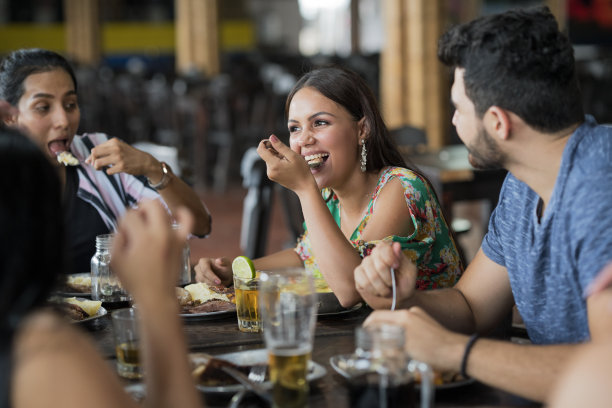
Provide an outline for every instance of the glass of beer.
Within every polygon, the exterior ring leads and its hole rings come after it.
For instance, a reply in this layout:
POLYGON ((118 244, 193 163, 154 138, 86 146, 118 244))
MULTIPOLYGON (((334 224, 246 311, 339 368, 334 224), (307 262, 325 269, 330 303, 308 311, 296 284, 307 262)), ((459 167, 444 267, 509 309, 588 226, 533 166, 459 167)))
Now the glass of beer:
POLYGON ((234 282, 237 316, 239 330, 245 332, 259 332, 261 328, 261 320, 259 312, 258 301, 259 272, 256 272, 255 278, 242 278, 234 275, 234 282))
POLYGON ((260 310, 262 315, 264 338, 269 357, 269 371, 273 389, 274 407, 298 408, 307 406, 307 398, 309 389, 307 379, 308 365, 310 360, 316 319, 317 301, 312 275, 302 268, 293 268, 274 271, 261 272, 259 294, 260 310))
POLYGON ((118 374, 122 377, 130 379, 139 379, 143 377, 143 372, 140 360, 139 345, 138 316, 135 309, 130 308, 116 310, 112 314, 112 321, 117 362, 117 368, 118 374))

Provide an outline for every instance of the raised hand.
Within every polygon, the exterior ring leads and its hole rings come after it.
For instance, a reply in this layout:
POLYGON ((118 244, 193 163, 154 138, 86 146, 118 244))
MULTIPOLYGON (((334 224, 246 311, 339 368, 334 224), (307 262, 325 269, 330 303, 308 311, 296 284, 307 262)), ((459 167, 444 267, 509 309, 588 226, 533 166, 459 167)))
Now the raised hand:
POLYGON ((124 286, 134 297, 137 302, 152 300, 164 293, 174 295, 174 287, 178 278, 179 268, 181 264, 181 256, 185 241, 193 223, 193 218, 189 212, 182 208, 177 211, 176 217, 180 226, 176 231, 171 228, 170 219, 164 207, 157 201, 143 201, 137 209, 128 211, 119 223, 113 242, 112 253, 112 268, 124 286))
POLYGON ((107 141, 98 145, 91 150, 90 156, 86 159, 86 163, 92 165, 96 170, 105 169, 106 173, 110 175, 121 173, 125 173, 137 176, 144 175, 154 182, 160 181, 162 175, 161 164, 152 155, 137 149, 122 141, 116 138, 112 138, 107 141))
POLYGON ((295 192, 314 186, 316 187, 316 183, 304 158, 292 150, 278 139, 275 135, 271 135, 269 139, 261 141, 257 149, 258 154, 266 163, 268 177, 272 180, 295 192))

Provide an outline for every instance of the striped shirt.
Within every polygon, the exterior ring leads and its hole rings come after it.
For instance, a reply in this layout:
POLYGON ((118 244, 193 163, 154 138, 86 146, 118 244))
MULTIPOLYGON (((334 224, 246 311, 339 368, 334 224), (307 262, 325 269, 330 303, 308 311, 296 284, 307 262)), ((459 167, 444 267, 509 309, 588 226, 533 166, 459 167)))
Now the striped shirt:
POLYGON ((90 154, 92 148, 108 140, 108 135, 101 133, 87 133, 82 135, 76 135, 71 144, 70 150, 80 163, 77 169, 79 181, 77 196, 93 206, 98 212, 109 230, 115 230, 118 221, 129 208, 134 206, 143 199, 157 199, 166 205, 159 193, 148 185, 146 177, 142 176, 135 176, 125 173, 109 175, 103 170, 95 170, 92 166, 85 163, 86 159, 90 154))

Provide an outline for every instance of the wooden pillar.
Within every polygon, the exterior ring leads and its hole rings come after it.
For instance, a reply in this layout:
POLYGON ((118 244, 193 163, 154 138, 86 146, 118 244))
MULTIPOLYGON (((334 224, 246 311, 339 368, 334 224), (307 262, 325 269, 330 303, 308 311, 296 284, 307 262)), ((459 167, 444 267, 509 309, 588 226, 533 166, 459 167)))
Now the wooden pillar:
POLYGON ((380 98, 381 110, 387 125, 390 128, 395 128, 405 124, 405 99, 404 94, 406 86, 404 81, 406 81, 404 55, 406 51, 404 44, 405 40, 404 35, 405 24, 403 24, 405 0, 387 0, 382 3, 383 18, 385 22, 386 32, 386 37, 381 54, 380 69, 380 98))
POLYGON ((360 27, 359 4, 359 0, 350 0, 350 26, 351 54, 360 54, 360 27))
POLYGON ((426 129, 429 148, 439 148, 445 145, 448 138, 447 132, 449 119, 448 106, 449 94, 447 69, 437 60, 437 42, 445 27, 446 13, 443 6, 443 0, 389 0, 384 2, 383 10, 386 28, 386 44, 381 56, 381 103, 386 122, 390 128, 408 125, 426 129))
POLYGON ((175 0, 176 28, 176 68, 179 73, 189 73, 196 71, 212 77, 219 73, 219 69, 218 9, 217 0, 175 0))
POLYGON ((567 27, 567 16, 568 12, 567 7, 567 0, 546 0, 545 2, 555 17, 558 23, 560 31, 564 31, 567 27))
POLYGON ((100 62, 102 53, 101 48, 101 32, 99 6, 99 0, 64 0, 64 4, 66 31, 66 52, 68 57, 81 64, 96 65, 100 62))

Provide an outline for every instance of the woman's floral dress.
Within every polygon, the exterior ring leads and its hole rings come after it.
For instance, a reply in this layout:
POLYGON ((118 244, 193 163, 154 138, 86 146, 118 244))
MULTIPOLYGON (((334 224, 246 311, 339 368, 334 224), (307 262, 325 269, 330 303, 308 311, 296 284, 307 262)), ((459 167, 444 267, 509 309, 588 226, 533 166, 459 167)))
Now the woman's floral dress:
MULTIPOLYGON (((383 238, 383 242, 400 242, 403 253, 415 262, 418 268, 416 287, 421 290, 453 286, 463 272, 463 267, 454 241, 450 233, 449 228, 442 214, 440 206, 428 183, 413 171, 399 167, 386 167, 382 172, 376 189, 361 221, 351 236, 350 241, 362 258, 369 255, 379 241, 371 241, 367 242, 362 239, 362 233, 373 213, 377 198, 385 185, 393 178, 399 179, 404 188, 405 200, 410 212, 415 231, 409 236, 403 237, 394 235, 383 238)), ((307 230, 305 226, 305 232, 299 239, 295 250, 303 261, 306 268, 311 271, 316 278, 322 278, 311 248, 307 230)), ((326 203, 336 222, 340 227, 340 208, 337 196, 333 195, 326 203)), ((323 198, 333 193, 328 189, 322 189, 323 198)))

